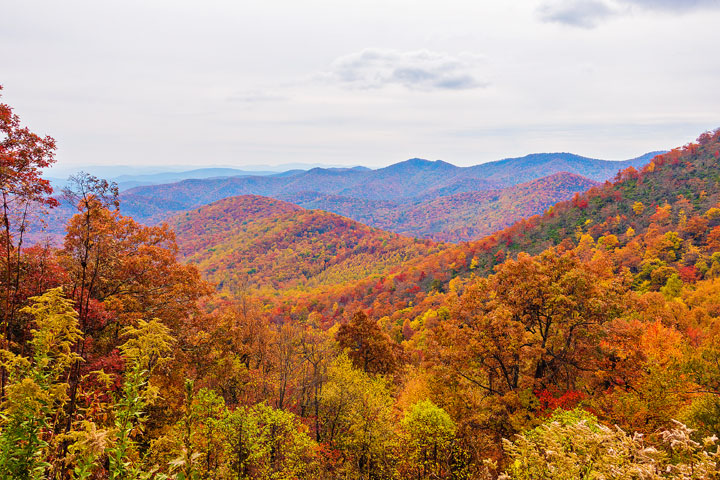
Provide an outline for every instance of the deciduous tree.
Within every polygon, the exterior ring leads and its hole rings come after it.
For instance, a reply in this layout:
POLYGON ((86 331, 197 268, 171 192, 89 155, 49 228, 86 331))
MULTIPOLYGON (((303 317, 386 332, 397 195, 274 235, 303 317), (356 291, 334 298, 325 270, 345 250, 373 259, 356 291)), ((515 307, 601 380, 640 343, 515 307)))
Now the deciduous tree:
MULTIPOLYGON (((0 302, 2 343, 0 348, 9 348, 11 343, 18 338, 23 330, 22 326, 16 324, 16 315, 24 300, 19 294, 23 282, 22 253, 25 232, 28 227, 30 218, 44 208, 57 206, 57 201, 50 196, 53 191, 49 181, 41 177, 42 169, 49 166, 54 162, 55 140, 49 136, 41 137, 21 125, 20 119, 6 103, 0 103, 0 217, 2 233, 0 235, 0 266, 2 270, 0 280, 1 297, 0 302)), ((6 373, 4 369, 0 369, 0 400, 4 395, 6 373)))

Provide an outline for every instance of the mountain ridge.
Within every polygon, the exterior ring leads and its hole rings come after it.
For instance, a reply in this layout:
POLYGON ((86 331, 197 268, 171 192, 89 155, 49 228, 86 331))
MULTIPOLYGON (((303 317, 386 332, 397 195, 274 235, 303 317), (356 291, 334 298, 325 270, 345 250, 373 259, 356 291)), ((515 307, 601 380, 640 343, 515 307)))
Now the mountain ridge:
MULTIPOLYGON (((618 162, 592 159, 572 154, 536 154, 468 167, 459 167, 440 160, 432 161, 414 158, 377 170, 370 170, 358 168, 340 169, 317 168, 286 175, 232 177, 209 179, 192 179, 170 184, 134 188, 122 193, 123 212, 150 224, 161 221, 180 211, 193 209, 225 197, 241 195, 261 195, 298 203, 311 191, 320 196, 351 198, 362 207, 363 203, 391 202, 398 205, 412 205, 459 193, 496 190, 531 181, 564 171, 582 176, 585 171, 591 180, 602 181, 610 179, 622 168, 644 165, 655 152, 632 159, 618 162)), ((350 214, 355 220, 361 217, 350 214)))
POLYGON ((559 201, 570 199, 573 194, 584 191, 599 183, 578 175, 566 172, 561 172, 542 178, 501 189, 462 192, 450 195, 434 197, 414 203, 402 204, 386 200, 365 200, 339 195, 324 195, 318 192, 306 192, 296 195, 287 195, 280 198, 307 208, 325 210, 340 214, 374 227, 402 234, 441 241, 455 242, 472 240, 502 229, 523 218, 541 213, 559 201))

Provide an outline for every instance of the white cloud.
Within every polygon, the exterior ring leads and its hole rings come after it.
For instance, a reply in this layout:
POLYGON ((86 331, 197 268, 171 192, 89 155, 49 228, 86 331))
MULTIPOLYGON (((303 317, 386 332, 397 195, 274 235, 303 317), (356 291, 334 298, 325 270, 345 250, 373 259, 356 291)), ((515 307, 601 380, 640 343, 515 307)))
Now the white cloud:
POLYGON ((601 0, 565 0, 544 4, 539 8, 538 13, 541 19, 546 22, 560 23, 583 28, 594 28, 601 21, 616 14, 616 10, 601 0))
POLYGON ((331 64, 329 71, 321 76, 326 80, 353 88, 368 89, 381 88, 390 85, 401 85, 409 89, 426 90, 458 90, 471 89, 486 86, 486 83, 479 78, 477 70, 480 59, 478 55, 464 54, 456 56, 426 50, 408 51, 377 49, 367 49, 340 57, 331 64))
POLYGON ((626 4, 636 5, 649 10, 661 10, 678 11, 680 12, 704 8, 716 8, 720 7, 720 0, 621 0, 621 3, 626 4))
POLYGON ((538 15, 541 20, 547 22, 559 23, 582 28, 594 28, 603 21, 615 16, 631 13, 635 9, 650 11, 661 11, 681 13, 702 9, 720 7, 720 0, 554 0, 552 1, 544 1, 537 10, 538 15))

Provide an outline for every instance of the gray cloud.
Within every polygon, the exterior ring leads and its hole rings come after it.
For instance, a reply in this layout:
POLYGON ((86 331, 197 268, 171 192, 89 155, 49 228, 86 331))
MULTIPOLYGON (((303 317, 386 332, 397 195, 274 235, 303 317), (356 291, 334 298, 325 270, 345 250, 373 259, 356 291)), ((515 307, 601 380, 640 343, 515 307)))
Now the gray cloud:
POLYGON ((679 11, 680 12, 703 8, 716 8, 720 7, 720 0, 621 0, 620 3, 625 4, 636 5, 646 9, 659 10, 679 11))
POLYGON ((487 85, 477 77, 476 70, 479 60, 478 56, 466 54, 455 56, 425 50, 401 52, 402 51, 375 49, 366 49, 336 59, 332 64, 329 71, 324 74, 325 79, 355 88, 370 89, 381 88, 388 85, 401 85, 409 89, 428 90, 461 90, 481 87, 487 85))
POLYGON ((542 3, 537 11, 539 18, 543 21, 548 22, 559 23, 582 28, 593 28, 603 21, 611 17, 631 12, 636 7, 643 10, 670 11, 679 13, 706 8, 720 8, 720 0, 555 0, 542 3))
POLYGON ((586 28, 594 28, 601 21, 618 13, 605 2, 600 0, 564 0, 545 4, 538 9, 538 13, 541 20, 547 22, 560 23, 577 27, 586 28))

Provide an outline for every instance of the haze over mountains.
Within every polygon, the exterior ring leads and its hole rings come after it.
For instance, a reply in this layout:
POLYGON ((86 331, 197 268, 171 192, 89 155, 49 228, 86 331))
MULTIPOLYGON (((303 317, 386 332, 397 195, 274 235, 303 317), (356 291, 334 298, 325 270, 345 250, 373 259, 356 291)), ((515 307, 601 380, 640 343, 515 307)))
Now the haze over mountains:
POLYGON ((576 193, 585 191, 599 183, 582 176, 565 172, 560 172, 538 179, 504 188, 464 192, 434 197, 427 194, 427 200, 406 203, 378 200, 367 200, 334 195, 325 195, 313 193, 281 196, 305 208, 325 210, 343 215, 371 226, 414 237, 454 242, 475 239, 502 229, 523 218, 540 213, 559 201, 569 199, 576 193))
POLYGON ((318 208, 343 215, 371 226, 409 235, 451 241, 470 240, 504 227, 523 217, 540 213, 553 203, 570 198, 575 193, 585 191, 596 182, 608 180, 620 170, 630 166, 641 167, 658 153, 652 152, 633 159, 622 161, 604 161, 566 153, 536 154, 468 167, 458 167, 446 162, 411 159, 375 171, 363 167, 345 168, 319 168, 262 176, 235 176, 219 178, 190 179, 175 183, 134 188, 122 193, 122 211, 145 223, 154 223, 167 219, 175 214, 228 197, 242 195, 260 195, 279 199, 308 208, 318 208))
POLYGON ((175 182, 190 179, 212 178, 233 176, 264 175, 295 173, 319 167, 326 167, 328 165, 300 163, 287 163, 279 165, 251 165, 245 166, 241 169, 230 167, 217 167, 189 168, 185 166, 162 166, 144 167, 118 166, 99 166, 95 165, 72 167, 55 167, 47 170, 47 174, 54 187, 59 190, 67 185, 67 180, 69 176, 81 171, 115 182, 121 191, 140 186, 154 185, 175 182))

